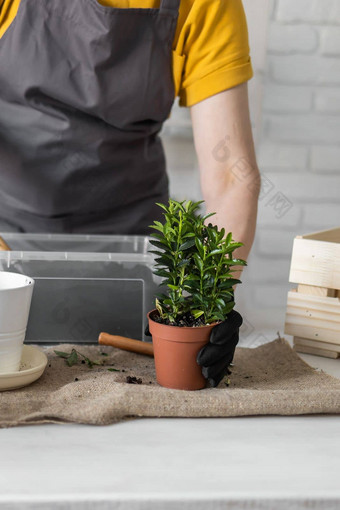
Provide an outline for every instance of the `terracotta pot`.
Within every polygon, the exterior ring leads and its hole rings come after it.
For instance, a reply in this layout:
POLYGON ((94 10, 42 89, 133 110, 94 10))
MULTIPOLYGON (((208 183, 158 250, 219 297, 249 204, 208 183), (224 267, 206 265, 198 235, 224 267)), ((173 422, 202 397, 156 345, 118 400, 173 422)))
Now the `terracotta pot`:
POLYGON ((211 330, 216 324, 198 327, 183 327, 171 326, 159 323, 153 320, 152 317, 158 314, 157 310, 152 310, 147 314, 149 322, 149 329, 153 340, 156 374, 157 382, 162 386, 169 388, 187 390, 196 390, 204 388, 207 382, 201 372, 201 368, 196 361, 196 357, 199 351, 204 345, 208 343, 211 330))

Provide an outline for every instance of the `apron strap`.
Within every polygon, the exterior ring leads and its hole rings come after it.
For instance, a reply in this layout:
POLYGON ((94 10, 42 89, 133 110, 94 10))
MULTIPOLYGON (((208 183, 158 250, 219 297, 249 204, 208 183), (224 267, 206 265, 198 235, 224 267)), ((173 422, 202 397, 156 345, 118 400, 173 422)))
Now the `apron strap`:
POLYGON ((173 11, 176 13, 177 13, 179 8, 180 2, 180 0, 163 0, 161 1, 160 10, 163 11, 165 10, 169 11, 173 11))

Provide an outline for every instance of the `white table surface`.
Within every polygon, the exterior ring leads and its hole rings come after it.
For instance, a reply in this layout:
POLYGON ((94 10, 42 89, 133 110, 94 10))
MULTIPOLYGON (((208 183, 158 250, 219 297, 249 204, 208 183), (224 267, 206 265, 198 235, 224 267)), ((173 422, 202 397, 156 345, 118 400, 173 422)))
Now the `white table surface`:
MULTIPOLYGON (((0 510, 24 509, 60 509, 178 510, 237 510, 242 509, 273 510, 320 509, 331 510, 340 509, 340 416, 309 416, 287 417, 276 416, 204 419, 141 419, 104 427, 80 425, 43 425, 0 429, 0 510)), ((340 360, 330 360, 313 356, 302 355, 307 362, 340 378, 340 360)))

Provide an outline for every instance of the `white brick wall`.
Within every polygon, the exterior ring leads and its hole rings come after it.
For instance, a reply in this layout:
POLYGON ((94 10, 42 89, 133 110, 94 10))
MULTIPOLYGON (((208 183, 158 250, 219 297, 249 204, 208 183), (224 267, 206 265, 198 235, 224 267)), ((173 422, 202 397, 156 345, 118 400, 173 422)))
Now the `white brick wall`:
POLYGON ((305 115, 295 114, 292 110, 291 115, 264 115, 265 121, 264 127, 266 135, 270 140, 294 143, 315 143, 336 144, 340 142, 340 116, 332 115, 320 115, 311 112, 305 115))
POLYGON ((295 173, 297 169, 306 169, 308 158, 308 148, 305 146, 294 144, 275 143, 267 139, 262 141, 257 151, 257 159, 259 167, 264 171, 269 170, 274 171, 278 170, 287 172, 291 171, 295 173))
POLYGON ((338 26, 336 27, 329 27, 320 29, 321 41, 320 46, 321 54, 327 56, 340 56, 340 31, 338 26))
MULTIPOLYGON (((252 252, 243 275, 243 283, 237 291, 238 308, 252 325, 273 326, 282 333, 285 313, 287 290, 294 285, 288 283, 291 250, 295 235, 328 228, 340 224, 340 0, 270 0, 269 7, 270 20, 269 24, 265 67, 263 50, 265 27, 264 17, 260 23, 255 14, 268 6, 263 0, 246 0, 245 5, 248 10, 248 22, 250 26, 252 56, 258 52, 260 56, 256 66, 258 70, 251 86, 252 117, 257 129, 261 128, 257 146, 258 163, 263 175, 263 189, 260 199, 257 232, 252 252)), ((166 150, 170 173, 172 194, 185 198, 201 199, 197 163, 194 152, 188 111, 174 112, 165 140, 166 150)))
POLYGON ((260 143, 257 150, 259 166, 262 172, 274 185, 274 190, 281 191, 292 205, 281 217, 275 213, 275 208, 266 205, 265 198, 260 202, 257 234, 241 294, 242 304, 247 312, 254 308, 266 307, 282 311, 277 315, 283 323, 276 326, 283 330, 284 312, 286 301, 287 283, 293 239, 295 235, 340 226, 340 0, 273 0, 267 50, 267 69, 265 74, 263 98, 263 129, 260 143), (248 299, 246 289, 250 290, 248 299))
POLYGON ((339 59, 335 57, 327 57, 316 54, 303 54, 283 55, 279 57, 277 54, 268 54, 269 68, 269 75, 273 82, 284 84, 304 85, 307 86, 311 84, 318 85, 334 85, 340 83, 340 72, 339 59))
POLYGON ((271 22, 269 32, 268 49, 271 53, 282 54, 294 54, 295 52, 304 53, 312 53, 317 49, 319 42, 319 35, 316 28, 308 25, 301 26, 297 25, 284 25, 277 22, 271 22), (282 40, 286 41, 284 45, 282 45, 282 40))
POLYGON ((293 24, 296 23, 311 23, 319 25, 326 24, 340 24, 340 4, 338 0, 278 0, 275 14, 275 18, 280 22, 293 24))
POLYGON ((340 210, 339 203, 316 203, 315 197, 314 200, 308 203, 304 204, 303 209, 303 223, 304 229, 310 232, 327 229, 327 228, 338 227, 340 223, 339 219, 340 217, 340 210))
POLYGON ((304 87, 298 88, 296 86, 278 85, 273 84, 263 97, 263 107, 266 112, 280 112, 284 113, 288 111, 302 112, 307 112, 311 110, 313 98, 313 94, 312 90, 308 90, 304 87))
POLYGON ((319 88, 314 91, 314 96, 315 110, 319 113, 333 113, 340 114, 340 87, 335 88, 331 87, 325 87, 323 88, 319 88))
MULTIPOLYGON (((330 146, 326 145, 324 146, 313 146, 311 149, 311 171, 322 172, 333 171, 340 174, 340 146, 330 146)), ((339 184, 337 184, 338 189, 339 184)), ((338 191, 338 196, 340 194, 338 191)))

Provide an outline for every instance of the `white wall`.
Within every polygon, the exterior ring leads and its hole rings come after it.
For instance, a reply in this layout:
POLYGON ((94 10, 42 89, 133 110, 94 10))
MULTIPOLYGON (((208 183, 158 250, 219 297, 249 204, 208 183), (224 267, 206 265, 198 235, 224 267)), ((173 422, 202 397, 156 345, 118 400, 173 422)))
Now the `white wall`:
POLYGON ((261 140, 257 150, 259 166, 263 177, 263 187, 260 201, 257 233, 249 264, 247 277, 243 291, 247 288, 246 302, 249 316, 256 322, 256 314, 264 308, 264 322, 274 320, 282 333, 287 290, 295 285, 288 283, 290 259, 294 235, 330 228, 340 224, 340 14, 340 2, 336 0, 272 0, 267 53, 267 62, 264 85, 262 121, 263 125, 261 140))

